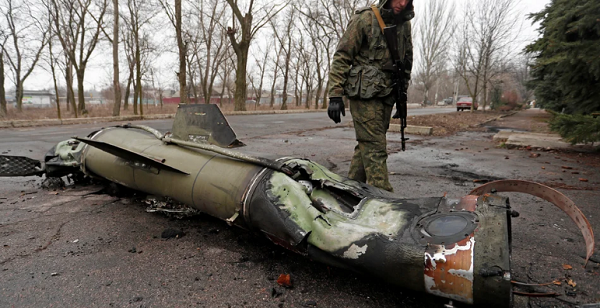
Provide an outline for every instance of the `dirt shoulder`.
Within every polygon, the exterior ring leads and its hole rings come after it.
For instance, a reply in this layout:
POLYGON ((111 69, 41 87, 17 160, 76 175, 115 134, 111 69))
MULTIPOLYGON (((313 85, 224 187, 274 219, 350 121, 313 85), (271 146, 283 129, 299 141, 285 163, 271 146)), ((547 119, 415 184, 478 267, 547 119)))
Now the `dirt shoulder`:
MULTIPOLYGON (((488 130, 481 125, 500 117, 509 115, 511 113, 491 111, 476 111, 472 112, 464 111, 462 112, 458 112, 439 114, 412 116, 408 117, 407 121, 408 125, 433 127, 432 135, 437 136, 448 136, 464 131, 484 131, 488 130)), ((400 124, 399 120, 392 120, 391 124, 400 124)))

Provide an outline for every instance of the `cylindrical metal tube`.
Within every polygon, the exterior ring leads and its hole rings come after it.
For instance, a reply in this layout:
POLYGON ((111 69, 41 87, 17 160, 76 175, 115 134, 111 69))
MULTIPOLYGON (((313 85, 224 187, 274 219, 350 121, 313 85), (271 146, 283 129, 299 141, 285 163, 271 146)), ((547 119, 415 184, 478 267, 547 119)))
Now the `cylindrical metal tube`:
POLYGON ((91 146, 84 150, 82 162, 85 171, 133 189, 160 196, 167 196, 210 215, 223 219, 228 219, 234 215, 240 210, 243 197, 250 185, 250 181, 264 168, 262 167, 235 160, 207 151, 186 148, 175 145, 166 145, 155 137, 149 134, 139 130, 116 128, 111 128, 100 131, 92 139, 124 148, 137 153, 152 157, 168 165, 181 170, 185 170, 190 175, 165 170, 161 170, 136 162, 123 159, 91 146))

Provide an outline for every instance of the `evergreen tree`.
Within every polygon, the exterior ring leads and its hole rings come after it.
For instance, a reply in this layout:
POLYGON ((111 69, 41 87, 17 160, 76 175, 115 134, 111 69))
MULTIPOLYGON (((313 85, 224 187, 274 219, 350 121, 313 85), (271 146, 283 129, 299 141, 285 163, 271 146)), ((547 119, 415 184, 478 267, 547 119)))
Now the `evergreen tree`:
POLYGON ((539 13, 531 14, 530 19, 541 24, 539 30, 542 37, 526 47, 526 52, 534 54, 536 58, 532 68, 532 80, 528 85, 535 90, 537 104, 551 110, 560 111, 571 114, 588 114, 595 111, 600 111, 600 1, 582 0, 552 0, 551 4, 539 13))

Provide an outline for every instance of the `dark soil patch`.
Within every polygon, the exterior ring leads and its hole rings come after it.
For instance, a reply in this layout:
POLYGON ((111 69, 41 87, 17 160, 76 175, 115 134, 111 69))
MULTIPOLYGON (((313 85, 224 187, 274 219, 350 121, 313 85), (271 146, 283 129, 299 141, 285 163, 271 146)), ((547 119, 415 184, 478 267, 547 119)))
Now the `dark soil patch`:
MULTIPOLYGON (((507 113, 491 111, 476 111, 472 112, 464 111, 451 113, 413 116, 408 116, 407 121, 408 125, 423 126, 433 127, 433 136, 445 136, 452 135, 458 132, 467 131, 486 131, 486 129, 480 125, 507 113)), ((391 123, 400 124, 399 120, 394 119, 391 123)))

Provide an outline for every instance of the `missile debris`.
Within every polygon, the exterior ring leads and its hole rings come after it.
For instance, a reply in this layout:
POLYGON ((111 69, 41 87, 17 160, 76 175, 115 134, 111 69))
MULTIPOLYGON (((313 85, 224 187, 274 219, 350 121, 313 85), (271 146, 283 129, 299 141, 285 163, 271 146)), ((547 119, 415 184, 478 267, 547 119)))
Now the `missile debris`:
MULTIPOLYGON (((513 299, 510 262, 511 240, 511 218, 519 215, 511 209, 507 198, 496 194, 505 190, 529 193, 549 201, 563 210, 576 222, 586 241, 587 261, 594 252, 594 237, 590 224, 573 202, 559 192, 540 184, 522 181, 495 181, 483 185, 461 198, 432 197, 407 199, 336 174, 319 164, 307 159, 286 157, 271 159, 244 154, 231 148, 244 145, 238 140, 217 106, 201 104, 180 106, 173 125, 173 134, 164 134, 148 126, 128 125, 103 128, 84 137, 76 137, 59 143, 46 154, 43 162, 24 157, 0 156, 0 176, 27 176, 44 174, 48 177, 59 177, 71 174, 81 174, 186 205, 194 210, 219 218, 230 224, 264 235, 275 243, 319 262, 377 277, 404 288, 428 293, 464 303, 497 307, 511 306, 513 299)), ((180 212, 180 210, 164 209, 151 202, 150 211, 180 212)))

